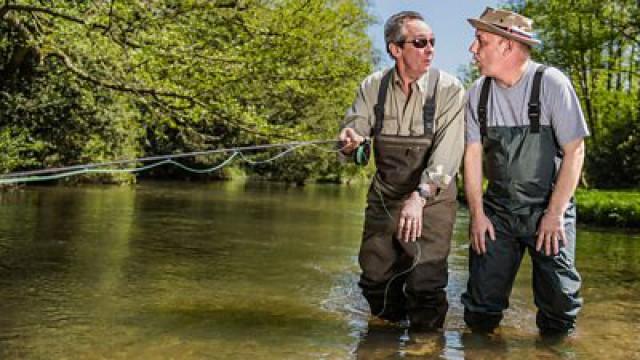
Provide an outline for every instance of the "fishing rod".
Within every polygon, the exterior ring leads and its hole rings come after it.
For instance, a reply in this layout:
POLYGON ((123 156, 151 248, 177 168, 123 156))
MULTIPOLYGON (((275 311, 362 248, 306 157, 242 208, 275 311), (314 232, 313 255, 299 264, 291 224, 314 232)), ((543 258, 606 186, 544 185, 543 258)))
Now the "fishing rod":
MULTIPOLYGON (((185 153, 153 156, 130 159, 124 159, 98 163, 94 163, 16 172, 0 175, 0 185, 14 184, 23 182, 44 181, 57 179, 87 173, 135 173, 147 170, 161 165, 170 164, 177 166, 187 171, 198 173, 210 173, 227 165, 238 156, 245 162, 254 165, 274 161, 303 146, 316 146, 326 144, 338 144, 340 140, 312 140, 310 141, 300 141, 278 144, 268 144, 217 149, 185 153), (220 164, 211 168, 203 169, 197 169, 189 167, 173 160, 183 158, 214 154, 218 153, 233 153, 220 164), (245 157, 243 153, 249 151, 261 150, 285 147, 289 149, 287 149, 268 159, 259 161, 253 161, 245 157), (146 163, 148 162, 156 162, 145 166, 121 169, 112 167, 125 165, 133 163, 146 163)), ((328 152, 336 152, 342 149, 324 150, 328 152)))

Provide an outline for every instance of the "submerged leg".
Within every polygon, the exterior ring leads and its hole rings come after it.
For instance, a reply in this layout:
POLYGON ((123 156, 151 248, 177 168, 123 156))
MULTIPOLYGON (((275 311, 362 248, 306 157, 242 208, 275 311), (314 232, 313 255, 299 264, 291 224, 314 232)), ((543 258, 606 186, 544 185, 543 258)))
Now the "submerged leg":
POLYGON ((581 278, 575 266, 575 222, 569 221, 565 226, 565 233, 569 245, 561 247, 557 255, 548 256, 541 252, 537 252, 534 248, 528 248, 532 258, 533 272, 533 286, 535 303, 538 309, 536 320, 537 325, 543 335, 567 334, 574 329, 577 315, 581 308, 582 302, 579 292, 581 285, 581 278))
POLYGON ((515 278, 520 265, 524 250, 523 245, 511 236, 502 224, 492 218, 496 237, 495 242, 487 238, 486 243, 487 252, 480 256, 469 246, 469 278, 466 291, 462 296, 462 302, 465 308, 464 315, 465 322, 473 331, 486 332, 491 332, 498 327, 503 317, 503 311, 509 307, 509 298, 515 278))

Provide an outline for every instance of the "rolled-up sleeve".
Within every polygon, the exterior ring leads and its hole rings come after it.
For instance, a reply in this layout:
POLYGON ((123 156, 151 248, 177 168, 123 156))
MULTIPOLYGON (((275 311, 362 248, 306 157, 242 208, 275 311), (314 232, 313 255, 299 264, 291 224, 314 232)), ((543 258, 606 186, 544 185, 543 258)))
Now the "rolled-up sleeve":
POLYGON ((374 122, 375 117, 373 112, 372 95, 374 92, 373 88, 375 84, 372 76, 370 76, 363 81, 358 89, 355 99, 351 107, 347 111, 341 129, 348 128, 353 128, 360 136, 369 136, 374 122))
POLYGON ((437 104, 436 130, 431 154, 421 178, 421 183, 426 184, 434 184, 441 190, 446 189, 454 179, 459 169, 464 151, 464 132, 465 128, 464 119, 464 88, 457 79, 449 85, 438 89, 437 104))

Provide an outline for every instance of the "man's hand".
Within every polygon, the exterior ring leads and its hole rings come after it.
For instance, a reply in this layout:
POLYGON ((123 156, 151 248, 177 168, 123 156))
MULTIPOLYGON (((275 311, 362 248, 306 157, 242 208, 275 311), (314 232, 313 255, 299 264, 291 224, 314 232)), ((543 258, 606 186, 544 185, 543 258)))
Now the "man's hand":
POLYGON ((421 236, 422 230, 422 220, 423 208, 425 204, 425 201, 415 190, 408 199, 404 201, 403 206, 400 212, 400 216, 398 224, 397 233, 398 238, 406 242, 410 241, 414 242, 421 236))
POLYGON ((564 231, 564 221, 563 216, 569 204, 570 199, 575 190, 579 180, 581 170, 584 160, 584 139, 580 138, 566 144, 562 147, 564 155, 551 198, 546 211, 538 226, 536 245, 536 250, 541 251, 543 246, 547 256, 552 255, 557 255, 559 251, 559 241, 562 241, 565 246, 568 245, 568 240, 564 231))
POLYGON ((472 249, 479 255, 483 255, 487 252, 486 247, 486 234, 488 233, 491 240, 495 242, 495 231, 493 226, 491 222, 487 216, 482 212, 481 212, 475 216, 472 216, 469 231, 469 235, 471 242, 472 249))
POLYGON ((343 154, 349 155, 365 140, 364 137, 356 133, 354 129, 350 128, 343 128, 339 135, 339 139, 342 143, 342 147, 341 150, 343 154))
POLYGON ((563 216, 561 213, 560 215, 547 211, 542 218, 539 225, 538 230, 536 244, 536 250, 540 252, 544 245, 544 251, 547 256, 552 254, 557 255, 559 251, 559 240, 562 241, 565 246, 568 245, 564 230, 564 225, 563 216))

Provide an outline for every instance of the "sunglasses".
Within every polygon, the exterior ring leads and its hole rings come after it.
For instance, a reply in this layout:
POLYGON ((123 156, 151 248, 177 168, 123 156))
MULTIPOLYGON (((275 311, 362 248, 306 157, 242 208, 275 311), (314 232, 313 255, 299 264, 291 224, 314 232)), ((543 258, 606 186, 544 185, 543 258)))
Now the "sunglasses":
POLYGON ((435 43, 436 39, 434 38, 430 38, 432 39, 416 39, 409 41, 400 42, 399 44, 403 44, 408 43, 412 44, 415 48, 421 48, 419 49, 425 48, 428 44, 433 48, 435 47, 435 43))

